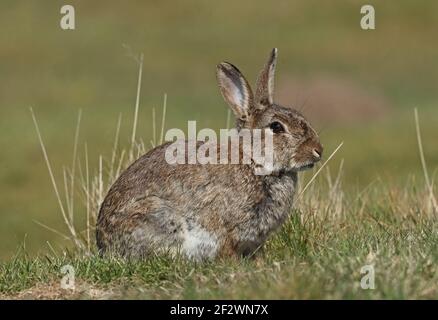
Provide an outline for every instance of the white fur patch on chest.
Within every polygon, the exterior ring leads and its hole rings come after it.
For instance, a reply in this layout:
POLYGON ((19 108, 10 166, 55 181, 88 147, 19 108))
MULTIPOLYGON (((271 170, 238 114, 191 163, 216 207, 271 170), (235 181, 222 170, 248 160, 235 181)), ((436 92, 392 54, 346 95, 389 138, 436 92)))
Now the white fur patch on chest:
POLYGON ((216 236, 203 228, 199 225, 195 223, 191 222, 184 230, 182 236, 183 241, 181 249, 183 253, 189 257, 195 260, 201 260, 207 258, 214 258, 218 250, 218 241, 216 236))

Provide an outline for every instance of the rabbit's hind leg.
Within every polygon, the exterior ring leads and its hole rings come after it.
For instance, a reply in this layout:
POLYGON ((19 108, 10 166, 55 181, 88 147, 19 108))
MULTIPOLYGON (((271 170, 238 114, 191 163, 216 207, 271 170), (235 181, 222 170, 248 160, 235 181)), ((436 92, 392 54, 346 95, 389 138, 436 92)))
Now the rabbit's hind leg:
POLYGON ((126 257, 135 258, 146 258, 153 253, 168 253, 172 254, 176 253, 182 241, 181 235, 183 231, 183 223, 182 216, 164 200, 155 196, 148 196, 137 198, 124 208, 117 216, 118 239, 114 243, 113 249, 121 255, 126 257))
POLYGON ((129 258, 139 258, 143 259, 155 253, 164 253, 172 255, 180 253, 193 260, 202 260, 214 258, 218 254, 219 244, 218 237, 212 232, 208 230, 201 225, 193 212, 175 208, 170 202, 154 195, 149 195, 136 198, 127 203, 122 209, 115 213, 107 220, 111 226, 107 226, 107 230, 113 230, 105 234, 112 236, 110 251, 129 258))
POLYGON ((219 247, 219 240, 216 234, 208 230, 199 223, 194 215, 187 212, 183 221, 181 237, 182 237, 181 252, 187 257, 193 260, 200 261, 215 258, 218 253, 219 247))

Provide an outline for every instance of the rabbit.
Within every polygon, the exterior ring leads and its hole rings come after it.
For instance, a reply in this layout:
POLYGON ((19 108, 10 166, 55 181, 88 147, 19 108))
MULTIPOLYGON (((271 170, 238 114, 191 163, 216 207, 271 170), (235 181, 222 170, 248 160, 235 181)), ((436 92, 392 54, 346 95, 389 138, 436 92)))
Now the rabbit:
POLYGON ((272 134, 274 155, 271 173, 265 175, 255 174, 255 164, 168 164, 164 157, 169 142, 156 147, 138 159, 123 172, 111 187, 101 206, 97 220, 96 235, 98 249, 101 254, 113 254, 128 258, 147 259, 152 253, 163 252, 174 254, 178 253, 190 259, 201 260, 225 257, 252 257, 263 245, 271 234, 283 224, 290 213, 297 184, 297 172, 310 168, 321 159, 323 150, 318 134, 299 111, 273 103, 274 79, 278 51, 275 47, 271 52, 268 61, 258 76, 255 93, 242 74, 232 63, 224 62, 217 65, 217 80, 222 96, 235 115, 237 130, 248 129, 268 129, 272 134))

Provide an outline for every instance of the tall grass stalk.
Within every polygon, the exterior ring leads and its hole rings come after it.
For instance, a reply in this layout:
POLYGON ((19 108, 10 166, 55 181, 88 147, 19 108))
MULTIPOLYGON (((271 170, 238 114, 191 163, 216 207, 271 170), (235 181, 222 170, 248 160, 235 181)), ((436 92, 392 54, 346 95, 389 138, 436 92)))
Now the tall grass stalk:
POLYGON ((422 140, 421 136, 419 120, 417 108, 414 108, 414 115, 416 128, 416 132, 420 158, 424 175, 425 181, 429 192, 430 202, 432 206, 432 210, 436 213, 438 212, 438 208, 437 201, 434 195, 432 183, 430 181, 424 154, 422 140))
POLYGON ((138 62, 139 70, 138 72, 137 89, 135 106, 134 115, 134 119, 131 138, 130 159, 132 162, 134 159, 134 155, 133 153, 135 145, 137 127, 140 98, 141 87, 142 77, 143 63, 144 57, 143 53, 141 53, 138 60, 135 60, 138 62))
POLYGON ((77 247, 81 249, 83 248, 83 244, 80 240, 73 224, 68 217, 66 210, 62 201, 60 193, 55 179, 52 168, 41 134, 33 109, 34 108, 30 108, 31 114, 35 127, 40 145, 42 151, 52 184, 58 203, 63 219, 70 233, 72 239, 77 247))

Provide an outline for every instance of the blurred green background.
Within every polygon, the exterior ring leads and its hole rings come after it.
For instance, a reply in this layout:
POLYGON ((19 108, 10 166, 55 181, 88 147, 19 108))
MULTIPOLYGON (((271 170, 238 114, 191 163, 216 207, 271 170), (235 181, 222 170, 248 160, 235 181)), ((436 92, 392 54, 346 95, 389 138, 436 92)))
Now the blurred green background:
POLYGON ((315 123, 328 154, 343 140, 344 145, 331 166, 335 167, 344 158, 344 181, 353 194, 377 178, 393 183, 405 183, 411 174, 422 184, 421 167, 417 150, 413 112, 415 106, 419 110, 426 156, 431 174, 438 168, 438 43, 436 39, 438 28, 438 1, 248 1, 109 1, 45 1, 1 0, 0 7, 0 258, 9 259, 23 242, 28 253, 46 252, 48 241, 54 246, 62 245, 61 238, 37 225, 35 219, 64 232, 61 219, 29 111, 31 105, 35 110, 57 179, 61 182, 63 165, 70 165, 78 110, 83 111, 80 145, 88 143, 92 168, 96 168, 98 155, 110 156, 118 115, 122 113, 121 143, 128 146, 135 102, 137 66, 123 45, 145 55, 138 135, 146 141, 151 139, 151 109, 155 106, 159 117, 164 93, 168 94, 166 127, 186 128, 186 120, 198 120, 198 126, 218 129, 225 126, 227 110, 217 88, 215 77, 215 65, 224 59, 237 65, 252 83, 272 47, 279 49, 276 83, 278 101, 299 108, 315 123), (76 10, 76 31, 64 31, 59 27, 60 9, 63 4, 73 4, 76 10), (376 30, 365 31, 360 28, 360 6, 372 3, 376 10, 376 30))

